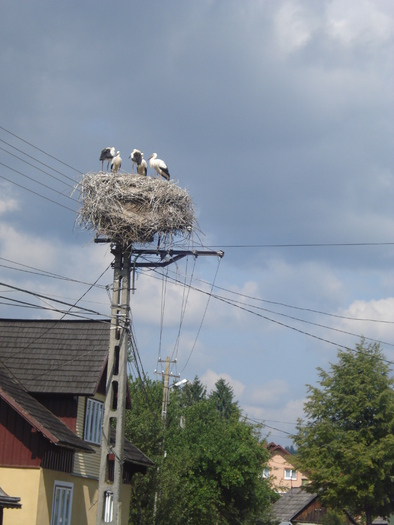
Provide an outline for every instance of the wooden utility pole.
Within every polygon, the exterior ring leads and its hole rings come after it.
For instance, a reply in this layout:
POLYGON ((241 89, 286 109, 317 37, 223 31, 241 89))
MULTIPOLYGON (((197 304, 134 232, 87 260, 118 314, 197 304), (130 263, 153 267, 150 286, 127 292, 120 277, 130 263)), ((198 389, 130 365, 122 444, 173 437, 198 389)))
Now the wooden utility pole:
MULTIPOLYGON (((113 291, 111 306, 111 324, 107 373, 106 391, 102 429, 101 450, 96 525, 104 525, 108 523, 116 525, 122 525, 122 495, 123 473, 125 415, 127 384, 127 356, 130 327, 130 288, 131 269, 142 268, 154 268, 167 266, 186 256, 213 255, 223 257, 223 252, 196 250, 160 250, 140 249, 132 250, 131 246, 126 247, 121 244, 111 244, 111 253, 115 256, 114 265, 113 291), (141 255, 153 258, 158 256, 159 261, 136 262, 141 255), (116 438, 111 441, 111 432, 116 438)), ((165 381, 165 396, 163 395, 162 417, 166 414, 168 398, 169 365, 170 361, 167 357, 165 381)), ((110 239, 96 238, 95 243, 111 243, 110 239)))
POLYGON ((165 421, 167 416, 167 409, 169 398, 169 378, 172 377, 179 378, 181 374, 176 374, 170 373, 169 369, 170 367, 170 363, 176 363, 177 361, 176 359, 172 361, 168 356, 165 361, 159 358, 159 362, 166 362, 166 367, 165 372, 158 372, 155 370, 154 374, 158 374, 163 376, 163 390, 162 409, 161 416, 163 421, 165 421))

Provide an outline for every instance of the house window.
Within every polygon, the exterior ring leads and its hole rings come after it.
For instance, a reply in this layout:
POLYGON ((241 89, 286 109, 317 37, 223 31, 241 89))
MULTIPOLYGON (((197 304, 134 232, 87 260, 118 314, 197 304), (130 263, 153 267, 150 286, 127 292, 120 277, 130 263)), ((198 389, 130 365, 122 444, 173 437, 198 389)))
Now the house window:
POLYGON ((100 445, 101 441, 101 432, 103 417, 104 407, 103 403, 92 399, 88 398, 86 403, 85 424, 84 440, 93 443, 100 445))
POLYGON ((270 476, 270 468, 264 468, 263 470, 262 477, 265 478, 269 478, 270 476))
POLYGON ((297 478, 297 471, 293 469, 285 469, 285 475, 284 479, 287 480, 296 480, 297 478))
POLYGON ((54 488, 52 510, 51 521, 51 525, 71 525, 71 510, 72 506, 73 484, 65 482, 55 481, 54 488))
POLYGON ((113 492, 109 491, 105 492, 104 513, 104 522, 107 523, 111 523, 113 519, 113 492))

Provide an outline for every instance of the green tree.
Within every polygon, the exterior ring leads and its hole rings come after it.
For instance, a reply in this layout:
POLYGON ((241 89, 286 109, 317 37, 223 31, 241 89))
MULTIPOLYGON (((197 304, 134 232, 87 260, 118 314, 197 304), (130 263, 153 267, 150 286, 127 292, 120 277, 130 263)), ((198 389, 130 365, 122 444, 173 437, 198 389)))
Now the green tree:
POLYGON ((178 404, 182 406, 188 406, 200 401, 206 398, 207 391, 205 386, 201 382, 197 376, 196 376, 192 382, 188 382, 185 386, 177 388, 176 386, 174 389, 174 395, 178 395, 178 404))
POLYGON ((354 351, 350 350, 338 351, 338 364, 332 364, 329 373, 319 368, 319 387, 308 386, 308 397, 304 407, 306 422, 298 421, 297 432, 294 440, 298 448, 297 455, 297 467, 306 472, 311 483, 308 489, 312 492, 320 491, 320 496, 322 503, 335 509, 348 509, 356 516, 362 516, 368 525, 378 516, 387 516, 394 509, 394 402, 393 381, 390 377, 390 371, 379 345, 373 344, 366 345, 363 338, 354 351))
MULTIPOLYGON (((157 524, 225 525, 254 523, 256 518, 261 516, 275 496, 267 480, 260 475, 269 458, 264 443, 260 443, 260 427, 246 422, 234 411, 230 417, 224 417, 217 409, 215 396, 200 395, 196 398, 179 389, 172 389, 165 428, 157 428, 157 418, 153 417, 148 407, 140 408, 128 420, 126 436, 156 462, 158 469, 151 469, 144 478, 137 474, 133 479, 130 523, 134 525, 153 523, 157 524), (157 493, 156 508, 153 502, 157 493), (162 442, 155 436, 157 432, 162 442)), ((161 406, 157 395, 162 388, 161 382, 147 383, 147 395, 137 394, 133 399, 133 411, 136 407, 137 402, 145 405, 151 397, 156 400, 151 404, 159 417, 161 406)), ((132 384, 132 391, 138 390, 142 385, 132 384)))
POLYGON ((285 446, 285 450, 287 450, 290 454, 295 455, 297 454, 297 450, 295 449, 293 445, 289 445, 291 446, 285 446))
POLYGON ((163 447, 164 431, 161 418, 163 387, 161 382, 148 379, 144 381, 137 379, 133 381, 129 381, 129 385, 132 402, 132 410, 126 411, 126 418, 125 433, 126 437, 155 463, 155 468, 150 468, 145 475, 135 474, 132 479, 132 493, 130 509, 130 523, 142 525, 147 525, 153 523, 153 509, 158 487, 157 467, 161 465, 163 454, 163 447))
POLYGON ((210 398, 215 405, 217 410, 223 417, 227 419, 234 415, 239 415, 240 413, 238 403, 234 402, 234 395, 233 388, 221 377, 215 384, 215 389, 211 392, 210 398))

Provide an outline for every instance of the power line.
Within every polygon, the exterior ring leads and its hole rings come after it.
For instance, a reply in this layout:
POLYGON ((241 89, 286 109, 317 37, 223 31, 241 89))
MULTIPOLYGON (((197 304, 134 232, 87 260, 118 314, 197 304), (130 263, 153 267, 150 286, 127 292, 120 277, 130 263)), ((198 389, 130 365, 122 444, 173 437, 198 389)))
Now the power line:
MULTIPOLYGON (((64 198, 67 198, 77 203, 79 202, 75 199, 67 195, 65 195, 58 190, 51 187, 27 175, 7 165, 0 161, 0 164, 10 170, 26 178, 31 181, 52 191, 56 193, 60 196, 64 198)), ((27 189, 29 188, 24 188, 27 189)))
MULTIPOLYGON (((351 247, 380 246, 393 246, 394 242, 362 242, 354 243, 349 242, 345 243, 287 243, 265 244, 248 244, 244 245, 240 244, 234 245, 220 245, 221 249, 242 248, 242 249, 247 248, 301 248, 305 247, 309 248, 324 247, 351 247)), ((219 247, 216 245, 209 245, 205 247, 207 248, 214 249, 219 247)))
MULTIPOLYGON (((209 295, 208 293, 208 300, 206 304, 205 308, 199 327, 192 347, 188 357, 184 366, 181 372, 182 374, 185 369, 189 361, 197 343, 198 338, 206 315, 210 299, 212 297, 212 293, 210 293, 209 295)), ((217 276, 221 260, 219 257, 213 283, 212 284, 211 292, 214 286, 217 276)))
MULTIPOLYGON (((265 299, 234 291, 218 285, 192 276, 189 280, 190 285, 186 283, 186 277, 182 280, 168 275, 168 278, 174 282, 174 283, 199 292, 205 292, 191 284, 193 280, 209 286, 215 289, 223 291, 237 297, 249 299, 258 302, 280 306, 287 308, 331 317, 339 319, 348 320, 359 322, 366 322, 388 324, 394 324, 394 321, 380 319, 362 318, 358 318, 336 314, 310 308, 292 305, 286 303, 265 299)), ((0 265, 2 267, 17 271, 40 275, 44 277, 53 278, 86 285, 89 285, 90 283, 44 270, 2 257, 0 259, 1 260, 29 269, 25 270, 5 265, 0 265)), ((163 273, 156 269, 152 271, 162 277, 163 273)), ((96 288, 106 288, 105 285, 96 284, 96 288)), ((250 307, 259 309, 259 307, 254 305, 249 305, 250 307)), ((167 274, 174 273, 167 268, 167 274)), ((146 273, 145 274, 154 278, 154 275, 146 273)), ((280 315, 285 315, 277 312, 272 312, 280 315)), ((266 311, 271 312, 271 310, 266 311)))
POLYGON ((10 131, 2 126, 0 126, 0 130, 1 129, 7 133, 28 145, 39 151, 50 158, 57 161, 58 162, 71 169, 80 175, 81 173, 80 171, 59 159, 36 146, 15 134, 10 131))
MULTIPOLYGON (((259 315, 252 310, 248 310, 245 306, 258 310, 265 311, 272 314, 281 316, 300 322, 316 326, 322 328, 330 330, 360 338, 361 334, 354 334, 354 333, 320 324, 315 322, 302 319, 279 312, 277 312, 264 308, 238 301, 228 299, 219 295, 210 293, 196 287, 192 287, 194 290, 204 294, 210 294, 211 296, 228 304, 238 307, 256 315, 259 315)), ((390 346, 394 346, 393 344, 385 341, 377 340, 373 338, 365 337, 365 339, 390 346)), ((267 317, 261 316, 262 317, 273 322, 278 322, 267 317)), ((248 297, 238 293, 232 292, 236 295, 240 295, 243 297, 248 297)), ((384 323, 393 323, 389 321, 381 321, 384 323)), ((177 279, 172 279, 181 284, 177 279)), ((372 320, 375 322, 381 322, 377 320, 372 320)), ((296 330, 294 327, 288 327, 296 330)), ((360 319, 352 319, 356 321, 360 319)), ((315 313, 321 313, 320 311, 315 313)))
MULTIPOLYGON (((214 287, 216 289, 221 290, 236 296, 253 300, 259 302, 280 306, 291 309, 299 310, 322 315, 336 318, 340 319, 349 320, 360 322, 368 322, 390 324, 394 324, 394 321, 374 319, 368 318, 358 318, 336 314, 331 313, 309 308, 291 305, 281 302, 264 299, 257 297, 252 296, 238 292, 219 286, 215 284, 214 287)), ((210 286, 212 284, 202 279, 196 279, 194 280, 210 286)), ((182 284, 176 277, 168 277, 174 282, 182 284)), ((198 291, 202 291, 201 289, 195 288, 198 291)))
MULTIPOLYGON (((63 310, 53 307, 38 305, 20 300, 8 297, 0 296, 0 299, 6 299, 2 302, 0 304, 7 306, 13 306, 41 310, 54 312, 68 315, 74 317, 80 318, 85 320, 90 319, 85 316, 65 310, 63 310), (4 302, 9 301, 11 302, 4 302)), ((104 317, 104 314, 96 314, 104 317)))
MULTIPOLYGON (((82 281, 44 270, 40 270, 40 269, 17 262, 6 258, 0 257, 0 261, 1 260, 27 268, 29 270, 25 270, 21 268, 14 268, 10 266, 0 264, 1 267, 7 268, 13 270, 27 273, 60 280, 64 280, 70 282, 78 283, 79 284, 90 285, 91 283, 86 282, 82 281)), ((106 288, 106 286, 104 285, 95 284, 94 286, 98 288, 106 288)))
MULTIPOLYGON (((0 174, 0 178, 1 178, 29 192, 38 196, 63 208, 73 212, 74 214, 75 212, 76 211, 55 201, 47 197, 46 197, 39 193, 27 188, 22 185, 19 184, 14 181, 10 180, 5 177, 1 175, 0 174)), ((1 161, 0 164, 2 164, 1 161)))
MULTIPOLYGON (((48 165, 10 144, 2 139, 0 141, 31 159, 37 162, 42 166, 44 166, 61 175, 65 178, 73 182, 74 184, 74 180, 63 173, 48 165)), ((72 188, 75 186, 71 185, 59 179, 53 175, 47 172, 40 167, 33 164, 10 152, 4 148, 0 147, 1 150, 5 152, 23 162, 29 165, 56 180, 63 183, 72 188)))
MULTIPOLYGON (((296 332, 321 341, 329 344, 346 350, 357 351, 339 343, 335 343, 335 342, 328 339, 305 331, 295 327, 256 312, 238 304, 235 302, 223 297, 214 294, 210 294, 216 299, 247 312, 288 329, 292 330, 296 332)), ((204 294, 209 294, 211 293, 194 287, 195 290, 200 292, 204 294)), ((381 358, 379 359, 389 364, 394 364, 394 362, 381 358)), ((379 342, 371 338, 364 338, 369 340, 379 342)), ((361 335, 357 334, 352 334, 358 337, 362 337, 361 335)), ((308 323, 308 321, 304 321, 300 320, 300 321, 308 323)), ((331 328, 332 331, 336 329, 331 328)), ((314 322, 309 324, 315 324, 314 322)), ((286 315, 284 314, 278 314, 281 315, 286 315)), ((384 343, 387 344, 391 343, 384 343)))
MULTIPOLYGON (((25 293, 33 296, 39 299, 47 300, 67 306, 74 308, 76 307, 84 312, 89 313, 96 315, 104 315, 100 313, 93 310, 82 307, 77 307, 77 303, 81 300, 83 296, 74 304, 71 304, 64 301, 59 300, 34 292, 21 288, 2 282, 0 282, 0 285, 12 289, 16 291, 25 293)), ((89 288, 89 291, 93 286, 92 284, 89 288)))

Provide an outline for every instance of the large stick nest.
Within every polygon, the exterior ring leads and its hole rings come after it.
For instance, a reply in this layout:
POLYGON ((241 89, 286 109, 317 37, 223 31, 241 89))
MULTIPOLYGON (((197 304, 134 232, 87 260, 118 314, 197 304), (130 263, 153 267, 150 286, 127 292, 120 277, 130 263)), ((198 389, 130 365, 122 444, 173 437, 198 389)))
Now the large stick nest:
POLYGON ((78 212, 76 222, 82 227, 114 242, 125 244, 152 242, 155 234, 169 235, 171 237, 179 235, 189 239, 196 224, 196 220, 192 200, 186 190, 182 189, 173 181, 168 182, 163 180, 144 176, 129 174, 116 174, 99 172, 85 174, 77 187, 80 191, 79 199, 82 204, 78 212))

